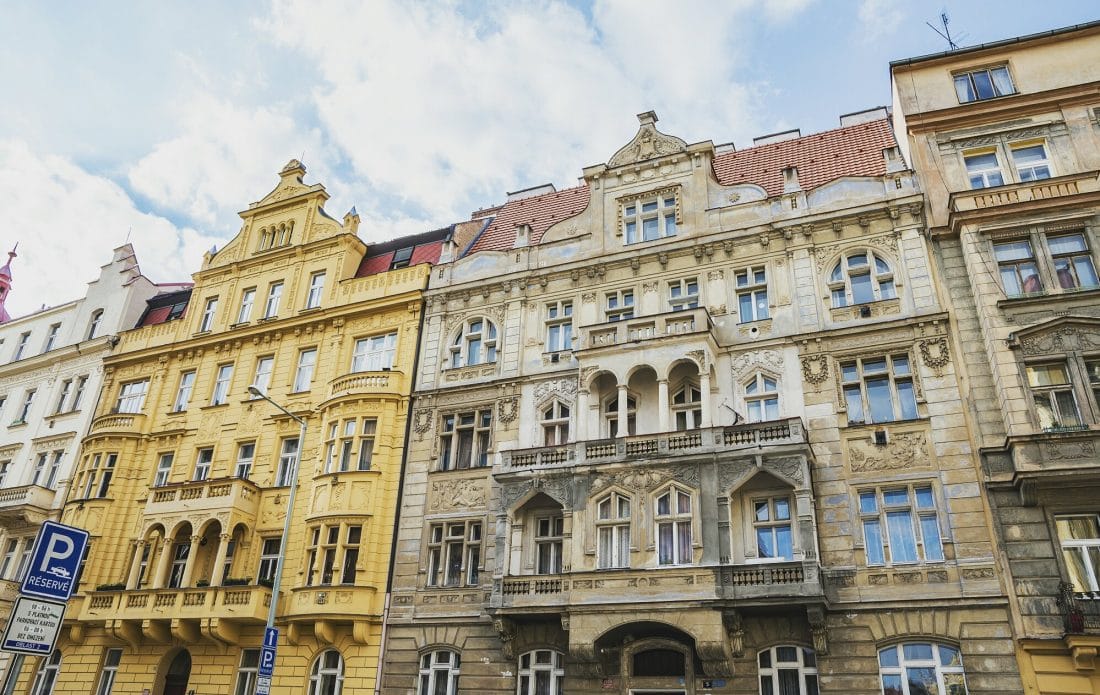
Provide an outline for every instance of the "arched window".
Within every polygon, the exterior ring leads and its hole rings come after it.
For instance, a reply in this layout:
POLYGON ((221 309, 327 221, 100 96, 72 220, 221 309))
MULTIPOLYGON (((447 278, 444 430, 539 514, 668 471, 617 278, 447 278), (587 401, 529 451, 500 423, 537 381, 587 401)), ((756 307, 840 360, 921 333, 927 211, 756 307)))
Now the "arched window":
POLYGON ((598 542, 597 554, 599 569, 618 568, 626 568, 630 566, 630 523, 631 511, 629 498, 616 492, 603 497, 597 504, 597 513, 596 522, 598 542))
POLYGON ((758 656, 760 687, 760 695, 819 695, 815 654, 812 649, 794 646, 777 646, 760 652, 758 656))
POLYGON ((926 642, 908 642, 879 650, 880 673, 883 695, 966 695, 967 691, 960 652, 957 648, 946 645, 926 642))
POLYGON ((657 527, 658 551, 658 560, 660 565, 673 565, 690 564, 692 560, 692 500, 689 493, 673 485, 657 496, 655 503, 656 509, 655 519, 657 527))
POLYGON ((744 383, 745 400, 747 411, 747 421, 752 422, 762 422, 779 419, 777 380, 762 374, 756 374, 749 381, 744 383))
POLYGON ((834 268, 829 279, 833 307, 837 308, 894 298, 896 297, 892 270, 887 262, 877 255, 868 251, 858 251, 847 255, 840 260, 834 268))
POLYGON ((419 675, 418 695, 456 695, 459 675, 460 657, 458 653, 447 650, 439 650, 421 655, 419 675))
POLYGON ((62 655, 60 649, 54 649, 48 658, 43 658, 36 673, 30 695, 50 695, 57 680, 62 661, 62 655))
POLYGON ((701 424, 701 391, 697 385, 686 381, 681 388, 674 393, 672 403, 672 409, 674 414, 676 431, 681 431, 700 428, 701 424))
POLYGON ((604 415, 608 437, 612 438, 620 436, 627 436, 636 434, 636 400, 633 396, 628 396, 627 403, 627 416, 628 432, 624 435, 618 434, 618 401, 617 396, 608 400, 604 405, 604 415))
POLYGON ((544 436, 544 445, 550 446, 564 444, 569 441, 569 428, 570 408, 559 401, 554 401, 542 409, 542 424, 544 436))
POLYGON ((486 319, 476 318, 467 322, 452 343, 450 365, 453 368, 496 362, 497 352, 497 331, 495 325, 486 319))
POLYGON ((103 314, 103 309, 96 309, 91 315, 88 331, 86 337, 89 340, 95 337, 101 322, 103 314))
POLYGON ((340 695, 344 677, 344 664, 340 653, 334 649, 329 649, 320 654, 314 661, 311 671, 310 678, 309 695, 340 695))
POLYGON ((562 654, 552 650, 536 650, 521 655, 519 662, 517 695, 562 695, 564 675, 562 654))

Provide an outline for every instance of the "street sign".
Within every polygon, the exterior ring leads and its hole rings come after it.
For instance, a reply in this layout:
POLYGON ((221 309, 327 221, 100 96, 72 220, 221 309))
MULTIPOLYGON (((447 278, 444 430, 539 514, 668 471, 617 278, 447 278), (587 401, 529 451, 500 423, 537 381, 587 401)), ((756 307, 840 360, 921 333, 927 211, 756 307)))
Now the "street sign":
POLYGON ((38 535, 31 556, 31 561, 20 590, 22 594, 64 602, 68 600, 73 592, 75 578, 89 538, 88 531, 50 521, 45 521, 38 535))
POLYGON ((10 618, 0 641, 0 648, 6 651, 39 656, 47 656, 52 653, 63 621, 66 605, 62 603, 30 597, 20 596, 15 599, 10 618))
MULTIPOLYGON (((258 676, 267 678, 268 682, 273 675, 275 663, 278 638, 279 633, 277 628, 271 627, 265 629, 264 639, 260 655, 260 659, 258 667, 258 676)), ((261 693, 258 685, 257 690, 257 695, 266 695, 261 693)))
POLYGON ((255 695, 270 695, 271 677, 267 676, 258 676, 256 687, 255 695))

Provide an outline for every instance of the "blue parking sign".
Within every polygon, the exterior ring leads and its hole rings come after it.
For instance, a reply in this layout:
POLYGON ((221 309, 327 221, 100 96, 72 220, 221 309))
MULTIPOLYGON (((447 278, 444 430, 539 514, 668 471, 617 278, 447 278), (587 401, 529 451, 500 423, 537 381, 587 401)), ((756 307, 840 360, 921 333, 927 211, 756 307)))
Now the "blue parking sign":
MULTIPOLYGON (((275 663, 278 638, 278 628, 266 628, 258 666, 258 676, 270 679, 273 674, 275 663)), ((257 691, 258 695, 263 695, 258 688, 257 691)))
POLYGON ((89 539, 88 531, 46 520, 41 528, 32 551, 30 563, 20 590, 22 594, 65 602, 71 597, 75 586, 75 579, 89 539))

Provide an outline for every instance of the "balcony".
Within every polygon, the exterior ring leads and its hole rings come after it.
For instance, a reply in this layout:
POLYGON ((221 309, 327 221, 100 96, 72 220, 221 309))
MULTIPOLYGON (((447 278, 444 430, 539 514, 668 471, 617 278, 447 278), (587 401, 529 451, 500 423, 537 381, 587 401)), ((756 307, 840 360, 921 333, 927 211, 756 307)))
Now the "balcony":
POLYGON ((383 608, 381 595, 376 587, 365 585, 328 584, 293 588, 286 597, 281 613, 291 620, 333 619, 340 620, 350 620, 352 616, 359 618, 369 615, 381 616, 383 608))
POLYGON ((144 621, 157 621, 217 619, 259 625, 265 623, 271 598, 271 589, 255 585, 177 589, 153 589, 90 593, 79 613, 79 620, 93 622, 106 620, 129 621, 140 627, 144 621))
POLYGON ((112 435, 127 435, 140 434, 144 431, 146 415, 142 413, 116 413, 96 417, 92 422, 89 429, 89 436, 112 435))
POLYGON ((344 375, 330 381, 329 386, 329 398, 333 399, 345 396, 366 395, 388 395, 399 396, 407 394, 406 376, 403 371, 389 370, 373 371, 357 372, 344 375))
POLYGON ((1100 171, 1088 171, 1080 173, 1057 177, 1035 182, 1028 182, 952 193, 949 200, 950 215, 949 226, 956 231, 959 223, 993 214, 999 215, 1019 208, 1042 205, 1054 201, 1057 205, 1060 199, 1082 195, 1097 196, 1100 192, 1100 171))
POLYGON ((577 351, 607 348, 667 338, 671 336, 687 336, 710 333, 713 328, 713 323, 706 309, 702 307, 692 309, 645 316, 593 325, 580 327, 581 349, 577 351))
POLYGON ((231 527, 234 522, 233 517, 243 516, 249 520, 254 520, 258 511, 260 499, 259 487, 251 481, 238 478, 221 478, 167 485, 151 489, 146 503, 145 512, 146 519, 175 518, 194 512, 212 512, 231 511, 231 521, 224 526, 231 527))
POLYGON ((52 489, 36 485, 27 485, 14 488, 0 489, 0 521, 37 524, 45 520, 48 516, 52 508, 56 492, 52 489))
POLYGON ((1059 588, 1060 592, 1057 603, 1062 613, 1066 634, 1071 635, 1100 635, 1100 592, 1075 592, 1072 584, 1062 583, 1059 588))
POLYGON ((713 428, 639 435, 624 438, 582 441, 564 445, 502 451, 501 473, 530 469, 553 468, 587 464, 599 464, 662 457, 716 453, 771 447, 808 445, 806 434, 801 418, 788 419, 713 428))
POLYGON ((511 576, 494 581, 491 606, 504 611, 529 612, 556 612, 573 605, 614 604, 637 604, 651 602, 717 600, 732 601, 737 606, 800 602, 800 598, 819 603, 823 596, 817 565, 811 562, 785 562, 762 565, 665 567, 577 572, 557 575, 511 576))

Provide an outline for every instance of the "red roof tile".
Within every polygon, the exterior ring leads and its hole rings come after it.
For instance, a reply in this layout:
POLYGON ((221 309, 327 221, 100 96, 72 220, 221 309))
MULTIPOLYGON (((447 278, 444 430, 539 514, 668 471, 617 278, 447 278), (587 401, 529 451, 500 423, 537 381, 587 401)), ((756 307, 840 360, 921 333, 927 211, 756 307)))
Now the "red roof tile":
POLYGON ((517 224, 527 223, 531 226, 530 244, 537 244, 550 226, 564 219, 575 216, 586 208, 590 199, 589 190, 586 184, 556 192, 509 201, 501 207, 493 220, 477 239, 469 253, 487 250, 504 250, 514 247, 517 224))
POLYGON ((417 265, 423 263, 427 263, 434 264, 438 263, 443 247, 443 240, 432 242, 433 243, 419 245, 415 247, 410 261, 410 265, 417 265))
POLYGON ((159 324, 165 321, 172 307, 165 307, 150 309, 140 322, 139 327, 159 324))
POLYGON ((367 254, 362 260, 358 270, 355 277, 363 277, 383 272, 389 269, 395 251, 389 251, 374 255, 367 254))
POLYGON ((843 176, 883 176, 886 172, 883 150, 897 145, 888 120, 882 119, 788 140, 715 155, 713 163, 714 172, 719 182, 724 185, 747 183, 759 185, 771 196, 783 193, 783 169, 790 166, 797 167, 801 189, 806 192, 843 176))
MULTIPOLYGON (((396 250, 383 251, 373 256, 368 248, 368 254, 363 258, 357 271, 355 277, 363 277, 388 271, 396 250)), ((410 266, 426 263, 434 264, 438 262, 444 243, 442 239, 438 239, 414 246, 410 261, 410 266)), ((391 246, 394 242, 387 242, 386 246, 391 246)))

